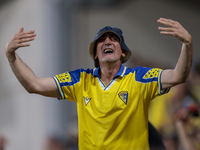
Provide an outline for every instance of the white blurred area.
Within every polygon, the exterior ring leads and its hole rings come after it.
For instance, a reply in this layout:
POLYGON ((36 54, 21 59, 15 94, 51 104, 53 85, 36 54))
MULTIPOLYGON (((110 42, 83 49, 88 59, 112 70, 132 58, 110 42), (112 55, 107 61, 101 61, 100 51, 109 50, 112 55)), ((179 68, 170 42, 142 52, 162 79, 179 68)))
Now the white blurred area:
MULTIPOLYGON (((150 61, 154 60, 155 67, 168 67, 173 68, 179 56, 181 45, 179 41, 174 38, 161 36, 157 30, 158 26, 156 20, 160 17, 164 17, 174 19, 182 23, 185 28, 193 35, 195 59, 199 59, 200 55, 199 49, 200 45, 200 34, 199 30, 200 22, 200 11, 198 11, 191 6, 183 4, 179 1, 169 1, 165 0, 161 1, 157 0, 148 1, 142 0, 130 0, 119 5, 113 6, 109 4, 109 6, 87 6, 78 3, 85 0, 75 0, 19 0, 11 0, 0 5, 0 105, 0 136, 4 136, 9 141, 6 145, 6 150, 44 150, 47 137, 54 135, 63 136, 70 134, 69 128, 76 118, 76 106, 74 102, 64 101, 59 101, 53 98, 48 98, 37 95, 27 93, 17 80, 11 70, 5 55, 4 48, 6 44, 11 38, 22 26, 27 30, 35 30, 37 35, 35 41, 31 42, 31 46, 27 48, 20 48, 17 52, 20 57, 34 72, 39 77, 47 77, 67 71, 73 70, 79 68, 94 68, 93 61, 90 57, 88 51, 88 45, 93 39, 97 31, 102 27, 108 25, 118 27, 123 30, 126 43, 133 53, 133 57, 140 57, 146 61, 150 61)), ((133 60, 126 64, 131 67, 133 60)))
POLYGON ((63 132, 59 124, 61 119, 60 120, 59 108, 57 99, 47 98, 41 96, 28 94, 17 80, 12 72, 4 52, 4 48, 6 44, 11 38, 13 35, 19 31, 20 27, 24 27, 26 31, 34 29, 37 35, 36 39, 31 43, 31 47, 19 49, 17 52, 21 58, 35 73, 39 77, 45 77, 52 76, 58 73, 59 64, 57 60, 59 60, 57 52, 59 48, 57 38, 56 30, 58 30, 55 3, 50 1, 32 0, 16 0, 6 2, 1 6, 0 13, 0 20, 1 24, 0 29, 0 43, 1 47, 0 56, 0 135, 5 137, 7 139, 6 150, 40 150, 44 149, 46 137, 57 132, 58 134, 63 132))

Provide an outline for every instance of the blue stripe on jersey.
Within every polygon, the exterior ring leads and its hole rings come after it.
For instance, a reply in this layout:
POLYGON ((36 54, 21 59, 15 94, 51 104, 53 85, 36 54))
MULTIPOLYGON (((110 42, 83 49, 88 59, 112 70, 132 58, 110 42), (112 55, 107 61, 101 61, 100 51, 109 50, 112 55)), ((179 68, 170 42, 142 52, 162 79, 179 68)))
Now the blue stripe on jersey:
POLYGON ((65 99, 65 96, 63 91, 59 84, 59 82, 57 78, 55 77, 53 77, 54 81, 55 81, 59 92, 61 97, 57 99, 61 100, 59 99, 65 99))

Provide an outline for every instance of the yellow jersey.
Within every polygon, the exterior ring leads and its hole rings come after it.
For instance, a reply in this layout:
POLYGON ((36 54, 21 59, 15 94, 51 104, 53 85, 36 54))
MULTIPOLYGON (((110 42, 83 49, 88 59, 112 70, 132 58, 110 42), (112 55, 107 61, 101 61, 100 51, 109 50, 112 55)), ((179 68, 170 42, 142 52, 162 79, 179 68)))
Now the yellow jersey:
POLYGON ((157 68, 147 68, 143 67, 129 68, 121 65, 120 69, 111 82, 107 85, 104 84, 99 75, 100 68, 90 69, 81 69, 57 75, 53 77, 58 87, 60 94, 60 99, 68 99, 77 103, 78 118, 79 126, 79 149, 82 150, 149 150, 148 133, 148 109, 150 100, 154 99, 157 95, 161 95, 168 92, 170 90, 161 91, 161 86, 160 79, 162 70, 157 68))

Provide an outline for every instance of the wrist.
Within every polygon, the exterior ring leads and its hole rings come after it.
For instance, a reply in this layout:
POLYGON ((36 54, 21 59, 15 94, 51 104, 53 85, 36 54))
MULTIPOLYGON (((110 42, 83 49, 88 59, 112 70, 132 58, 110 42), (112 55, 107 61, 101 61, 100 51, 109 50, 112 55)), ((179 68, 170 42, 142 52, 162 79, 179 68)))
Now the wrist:
POLYGON ((14 62, 16 59, 16 53, 14 52, 8 52, 6 51, 5 53, 7 58, 10 63, 14 62))
POLYGON ((184 41, 182 42, 188 45, 192 45, 192 36, 189 34, 188 38, 184 41))

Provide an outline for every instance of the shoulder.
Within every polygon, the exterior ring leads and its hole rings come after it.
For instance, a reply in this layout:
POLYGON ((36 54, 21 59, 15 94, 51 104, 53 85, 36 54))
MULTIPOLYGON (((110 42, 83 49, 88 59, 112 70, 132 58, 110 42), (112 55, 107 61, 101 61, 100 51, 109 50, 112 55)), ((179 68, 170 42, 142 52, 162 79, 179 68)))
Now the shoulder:
POLYGON ((131 73, 135 73, 137 75, 142 75, 149 71, 149 70, 153 68, 150 68, 138 66, 139 67, 131 68, 126 68, 125 76, 126 75, 131 73))
POLYGON ((81 69, 77 69, 73 71, 68 71, 61 74, 56 75, 55 77, 61 82, 68 83, 72 83, 70 82, 75 83, 76 83, 80 81, 81 75, 82 74, 84 73, 89 74, 93 74, 93 70, 95 69, 88 69, 90 68, 86 69, 80 68, 81 69))
POLYGON ((135 77, 136 81, 145 82, 150 82, 156 80, 158 80, 156 79, 160 76, 159 75, 162 71, 162 69, 157 68, 153 68, 145 67, 137 66, 139 67, 131 68, 127 68, 126 75, 131 74, 129 73, 134 73, 135 75, 135 77))
POLYGON ((95 69, 91 69, 87 68, 88 69, 79 68, 81 69, 77 69, 73 71, 69 71, 70 74, 78 74, 83 73, 92 74, 94 70, 95 69))
POLYGON ((69 74, 71 77, 72 78, 76 80, 79 80, 82 74, 88 75, 90 75, 88 74, 93 75, 94 69, 88 69, 90 68, 86 69, 81 68, 73 71, 70 71, 69 74))

